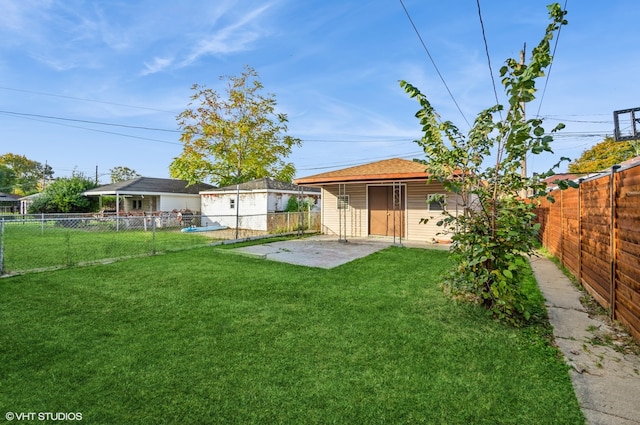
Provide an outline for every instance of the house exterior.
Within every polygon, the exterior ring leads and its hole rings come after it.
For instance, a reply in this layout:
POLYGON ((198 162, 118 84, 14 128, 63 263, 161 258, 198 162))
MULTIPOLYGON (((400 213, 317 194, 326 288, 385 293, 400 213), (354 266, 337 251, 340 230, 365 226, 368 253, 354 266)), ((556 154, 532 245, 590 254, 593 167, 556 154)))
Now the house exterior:
POLYGON ((382 237, 413 241, 430 242, 448 242, 450 237, 442 234, 443 228, 437 225, 445 209, 454 214, 462 213, 462 202, 455 194, 446 193, 442 184, 435 182, 427 184, 429 175, 425 171, 425 166, 417 162, 396 158, 385 160, 296 179, 296 184, 321 187, 322 233, 338 236, 341 240, 356 237, 382 237), (420 222, 428 218, 426 223, 420 222))
POLYGON ((200 192, 203 227, 216 224, 235 228, 238 221, 238 227, 251 230, 269 231, 268 214, 285 211, 290 197, 294 197, 307 202, 311 207, 312 211, 319 209, 320 188, 304 187, 270 178, 263 178, 236 185, 232 185, 200 192))
POLYGON ((4 193, 0 191, 0 213, 16 213, 19 211, 20 201, 20 196, 18 195, 4 193))
POLYGON ((184 211, 188 210, 194 213, 200 213, 200 191, 214 188, 207 184, 200 184, 188 185, 187 181, 171 179, 142 177, 106 185, 84 192, 84 196, 99 196, 102 202, 102 197, 116 197, 116 211, 129 214, 148 214, 160 212, 184 211))
POLYGON ((546 178, 542 180, 546 185, 546 190, 549 191, 556 190, 558 187, 557 181, 577 181, 581 178, 586 178, 590 176, 589 174, 564 173, 563 173, 558 173, 546 178))

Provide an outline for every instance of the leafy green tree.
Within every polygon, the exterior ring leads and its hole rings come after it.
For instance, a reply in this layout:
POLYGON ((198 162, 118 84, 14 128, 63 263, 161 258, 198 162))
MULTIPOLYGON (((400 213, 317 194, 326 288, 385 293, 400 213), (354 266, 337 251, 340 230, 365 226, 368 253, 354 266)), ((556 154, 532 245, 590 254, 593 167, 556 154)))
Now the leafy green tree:
POLYGON ((294 212, 307 211, 312 207, 312 202, 307 199, 303 199, 299 200, 297 196, 290 196, 287 202, 287 205, 284 212, 294 212))
MULTIPOLYGON (((438 222, 446 231, 453 232, 451 249, 455 263, 445 283, 452 294, 479 301, 497 317, 518 325, 532 316, 526 295, 521 286, 527 266, 524 255, 533 252, 538 225, 534 225, 533 203, 524 201, 519 195, 525 191, 533 193, 535 197, 544 195, 544 183, 540 180, 553 174, 553 169, 542 175, 527 177, 521 176, 521 164, 528 154, 551 152, 552 136, 547 134, 540 118, 525 120, 525 104, 535 99, 535 81, 551 63, 550 44, 554 32, 566 24, 565 13, 558 4, 548 5, 551 21, 540 43, 533 51, 528 66, 515 59, 508 59, 499 72, 508 100, 508 107, 498 104, 479 113, 472 128, 465 137, 451 121, 442 122, 424 94, 404 80, 400 84, 410 96, 417 99, 422 107, 415 115, 420 121, 424 135, 418 142, 426 154, 425 166, 432 179, 441 182, 447 190, 456 195, 456 199, 449 198, 446 202, 459 202, 464 214, 451 213, 458 208, 446 209, 438 222)), ((552 132, 562 129, 565 125, 559 124, 552 132)))
POLYGON ((288 118, 285 114, 275 112, 276 102, 274 95, 261 93, 263 87, 255 70, 247 66, 241 75, 221 77, 226 83, 226 99, 212 89, 196 84, 191 88, 194 92, 189 107, 176 118, 182 131, 183 152, 170 164, 170 172, 172 177, 183 179, 192 183, 210 181, 221 186, 229 185, 266 177, 271 177, 285 181, 291 181, 295 173, 295 168, 293 164, 284 160, 291 153, 293 146, 300 146, 302 140, 286 135, 288 118))
POLYGON ((53 182, 42 192, 42 196, 36 198, 29 209, 29 213, 80 213, 97 211, 98 207, 98 199, 84 196, 83 193, 97 186, 93 180, 88 178, 81 174, 74 172, 71 177, 59 178, 53 182))
POLYGON ((127 167, 117 166, 111 169, 110 168, 110 173, 111 183, 116 183, 118 182, 131 180, 142 176, 134 170, 127 167))
POLYGON ((0 164, 12 169, 16 176, 13 193, 25 195, 36 193, 42 188, 42 183, 50 181, 53 177, 54 172, 51 167, 29 159, 22 155, 8 153, 0 156, 0 164))
POLYGON ((15 187, 16 181, 16 175, 14 171, 9 167, 0 163, 0 192, 11 193, 13 192, 15 187))
POLYGON ((626 141, 618 142, 612 137, 606 137, 603 141, 584 151, 580 157, 569 164, 568 171, 572 173, 590 173, 601 172, 614 165, 634 157, 640 155, 640 141, 626 141))

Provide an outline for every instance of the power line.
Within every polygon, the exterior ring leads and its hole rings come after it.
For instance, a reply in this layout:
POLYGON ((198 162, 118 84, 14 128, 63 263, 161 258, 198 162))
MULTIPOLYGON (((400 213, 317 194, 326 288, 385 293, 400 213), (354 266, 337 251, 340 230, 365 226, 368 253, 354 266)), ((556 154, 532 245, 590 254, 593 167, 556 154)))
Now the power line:
POLYGON ((374 138, 370 140, 351 140, 329 139, 308 139, 300 138, 305 143, 309 142, 332 143, 348 143, 352 144, 357 143, 390 143, 399 142, 403 143, 410 142, 414 142, 415 139, 411 138, 393 139, 388 139, 374 138))
MULTIPOLYGON (((365 158, 355 160, 359 162, 337 162, 326 166, 318 167, 300 168, 296 168, 296 171, 305 171, 322 170, 331 169, 339 167, 346 167, 362 165, 369 163, 369 162, 389 158, 389 155, 382 156, 365 158)), ((416 152, 411 152, 397 155, 393 155, 398 158, 408 158, 416 156, 425 153, 422 151, 414 151, 416 152)))
POLYGON ((101 133, 114 135, 131 138, 149 141, 159 143, 177 145, 183 145, 178 142, 173 142, 156 139, 149 138, 114 132, 73 125, 56 122, 48 121, 31 117, 25 116, 19 116, 21 118, 44 123, 51 124, 90 131, 101 133))
POLYGON ((442 82, 454 103, 458 110, 469 127, 471 126, 452 93, 445 81, 443 76, 437 66, 425 43, 412 19, 407 9, 404 4, 403 0, 399 0, 413 28, 423 47, 435 69, 442 82))
POLYGON ((551 115, 542 115, 544 116, 539 116, 542 118, 555 121, 570 122, 582 123, 601 124, 613 124, 612 120, 599 121, 591 120, 581 120, 569 119, 557 118, 551 115))
POLYGON ((102 104, 125 107, 130 108, 146 110, 158 112, 168 113, 175 114, 175 111, 170 111, 153 108, 124 104, 104 101, 100 101, 92 99, 69 96, 48 93, 42 92, 19 89, 12 88, 0 86, 0 89, 5 90, 39 95, 81 101, 102 104))
POLYGON ((559 138, 585 137, 601 137, 613 134, 611 131, 603 131, 599 132, 561 132, 552 134, 554 139, 559 138))
MULTIPOLYGON (((183 131, 176 130, 143 126, 121 124, 98 121, 71 118, 20 112, 0 110, 0 114, 20 117, 25 118, 40 118, 83 123, 109 126, 143 130, 165 132, 181 134, 183 131)), ((393 138, 387 139, 376 138, 369 140, 319 139, 301 139, 305 142, 338 143, 382 143, 405 142, 413 142, 414 139, 406 138, 393 138)), ((99 130, 78 126, 72 126, 70 127, 85 129, 95 131, 99 130)), ((55 124, 49 121, 41 120, 34 120, 41 122, 55 124)), ((121 133, 110 133, 122 135, 121 133)), ((129 137, 135 137, 133 136, 123 135, 129 137)), ((145 139, 146 140, 156 140, 154 139, 145 139)))
POLYGON ((0 110, 0 113, 8 115, 12 115, 28 117, 33 117, 60 120, 77 122, 100 125, 120 127, 153 131, 157 131, 177 133, 182 133, 178 130, 165 129, 142 126, 137 126, 111 123, 78 119, 60 117, 43 115, 38 114, 24 113, 9 111, 0 110))
MULTIPOLYGON (((480 2, 481 1, 477 0, 477 6, 478 12, 482 33, 488 64, 491 79, 496 103, 496 105, 500 103, 498 97, 494 76, 491 63, 488 45, 486 37, 484 25, 481 11, 480 2)), ((502 121, 502 115, 500 111, 500 116, 502 121)))

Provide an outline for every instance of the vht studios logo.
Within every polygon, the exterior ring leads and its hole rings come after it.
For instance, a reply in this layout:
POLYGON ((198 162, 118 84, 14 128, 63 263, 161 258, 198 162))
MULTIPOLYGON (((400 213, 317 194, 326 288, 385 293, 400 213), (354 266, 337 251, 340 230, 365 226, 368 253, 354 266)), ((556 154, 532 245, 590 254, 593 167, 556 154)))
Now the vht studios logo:
POLYGON ((5 417, 7 421, 37 420, 42 421, 48 420, 49 421, 82 421, 82 413, 78 412, 10 412, 6 412, 5 417))

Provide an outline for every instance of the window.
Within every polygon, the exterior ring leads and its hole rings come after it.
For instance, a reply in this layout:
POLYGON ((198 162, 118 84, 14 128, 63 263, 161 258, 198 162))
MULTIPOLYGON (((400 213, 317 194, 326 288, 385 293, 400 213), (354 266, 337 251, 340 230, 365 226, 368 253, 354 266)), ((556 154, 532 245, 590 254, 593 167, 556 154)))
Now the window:
POLYGON ((230 204, 230 209, 235 209, 235 199, 231 198, 230 201, 229 206, 230 204))
POLYGON ((430 194, 427 198, 427 206, 429 211, 442 211, 446 209, 446 196, 442 194, 430 194))
POLYGON ((348 209, 349 205, 349 195, 338 195, 337 200, 337 209, 340 210, 348 209))
POLYGON ((135 199, 133 200, 132 201, 132 209, 135 210, 140 210, 143 208, 142 203, 143 202, 142 199, 135 199))

